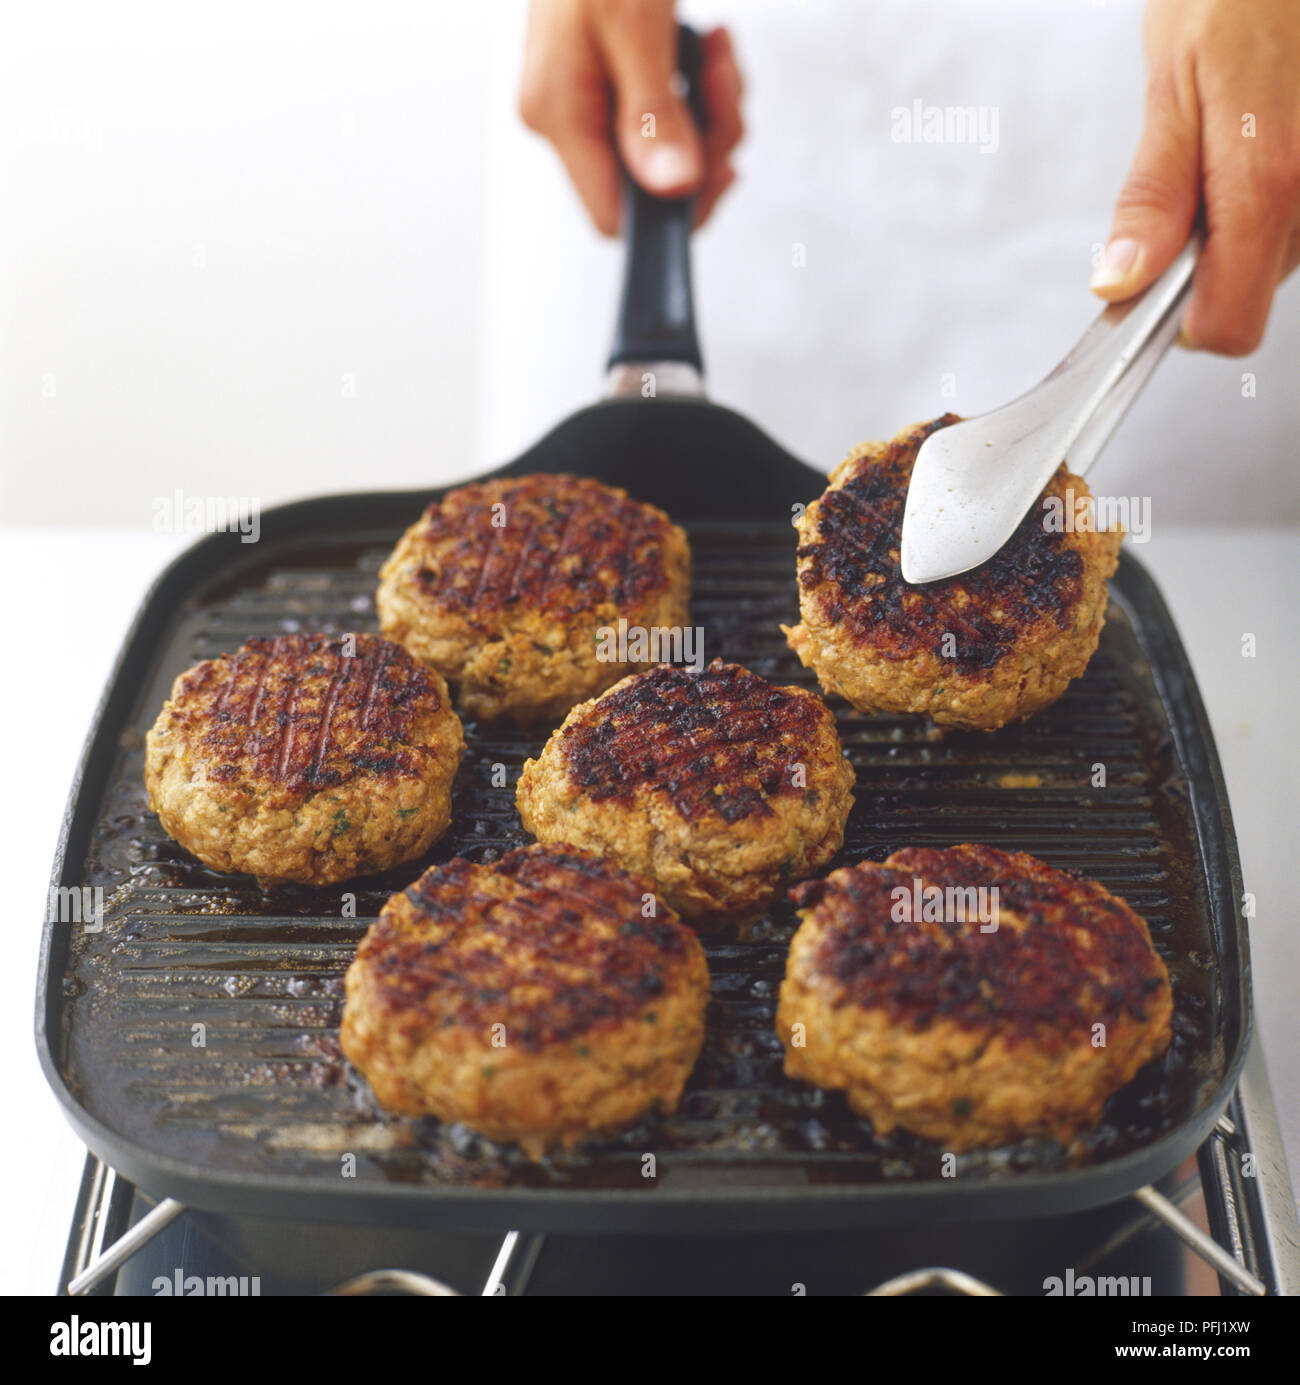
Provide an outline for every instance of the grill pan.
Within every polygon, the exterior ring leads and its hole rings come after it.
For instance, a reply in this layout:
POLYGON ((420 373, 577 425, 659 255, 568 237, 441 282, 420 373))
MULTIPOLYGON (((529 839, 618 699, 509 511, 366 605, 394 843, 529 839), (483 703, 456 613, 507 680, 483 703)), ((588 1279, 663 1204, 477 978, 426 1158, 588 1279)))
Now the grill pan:
MULTIPOLYGON (((261 890, 249 878, 212 873, 169 840, 145 809, 142 740, 178 671, 261 633, 375 628, 371 598, 379 562, 429 494, 335 496, 267 511, 257 546, 225 533, 206 537, 167 570, 145 602, 97 715, 66 819, 53 885, 104 889, 103 931, 46 921, 37 1023, 43 1065, 76 1128, 96 1153, 148 1190, 212 1209, 333 1218, 398 1218, 487 1230, 516 1225, 556 1230, 806 1228, 902 1217, 1058 1213, 1109 1200, 1164 1174, 1201 1143, 1229 1096, 1248 1040, 1247 945, 1236 916, 1241 882, 1221 776, 1190 671, 1156 589, 1135 560, 1122 558, 1100 648, 1087 672, 1056 705, 1018 728, 932 740, 922 723, 835 710, 859 780, 841 862, 882 858, 905 844, 944 846, 972 839, 1031 853, 1099 880, 1146 916, 1173 979, 1176 1007, 1170 1054, 1112 1102, 1081 1164, 1046 1143, 960 1157, 956 1179, 940 1178, 938 1149, 901 1133, 877 1140, 837 1097, 785 1080, 771 1019, 794 917, 779 907, 744 941, 708 946, 713 985, 707 1044, 676 1116, 538 1167, 455 1128, 384 1117, 337 1051, 342 975, 369 919, 428 863, 462 853, 483 861, 526 841, 513 806, 513 778, 542 742, 467 729, 469 749, 458 780, 453 828, 422 862, 343 887, 261 890), (657 1178, 642 1179, 642 1153, 656 1154, 657 1178), (192 1047, 194 1024, 206 1025, 206 1048, 192 1047), (356 1177, 342 1177, 345 1153, 356 1154, 356 1177), (1106 788, 1090 785, 1097 763, 1106 765, 1106 788), (496 764, 507 766, 507 787, 491 785, 496 764), (344 917, 345 891, 355 895, 355 917, 344 917)), ((795 613, 790 497, 813 498, 822 479, 755 437, 742 447, 749 424, 711 405, 662 401, 597 405, 538 446, 547 457, 573 444, 564 465, 619 481, 684 520, 694 546, 694 620, 705 628, 705 653, 738 660, 768 678, 813 686, 776 627, 795 613)), ((529 456, 508 470, 536 470, 529 456)))
MULTIPOLYGON (((457 783, 452 830, 418 863, 336 888, 270 888, 210 871, 169 840, 144 805, 143 740, 177 672, 262 634, 376 628, 372 599, 379 562, 434 493, 379 492, 307 500, 266 511, 256 546, 228 532, 206 536, 165 570, 143 603, 95 717, 66 813, 51 886, 104 890, 102 930, 46 919, 38 980, 37 1040, 44 1071, 78 1132, 94 1152, 147 1191, 216 1212, 476 1230, 631 1231, 813 1230, 868 1223, 1061 1214, 1108 1202, 1165 1175, 1201 1144, 1229 1099, 1250 1040, 1249 968, 1237 854, 1221 772, 1191 671, 1157 589, 1132 556, 1122 555, 1098 655, 1058 703, 1023 725, 991 734, 935 734, 915 719, 867 718, 833 703, 858 781, 840 864, 881 859, 902 846, 979 842, 1032 854, 1100 881, 1146 917, 1174 984, 1173 1044, 1114 1100, 1075 1156, 1043 1140, 958 1157, 955 1177, 942 1177, 940 1149, 901 1131, 880 1139, 835 1095, 786 1080, 772 1021, 794 914, 780 905, 747 938, 706 945, 713 981, 706 1045, 674 1117, 649 1119, 622 1136, 535 1164, 460 1127, 386 1116, 338 1051, 343 974, 370 919, 427 865, 461 854, 484 861, 526 841, 513 806, 514 778, 543 742, 466 725, 468 749, 457 783)), ((705 657, 724 656, 776 681, 815 687, 777 628, 796 616, 792 506, 816 498, 826 480, 735 413, 696 398, 612 399, 576 414, 498 475, 567 470, 610 482, 665 508, 688 529, 694 554, 693 620, 705 630, 705 657)), ((697 363, 686 260, 685 209, 636 207, 616 363, 697 363)))

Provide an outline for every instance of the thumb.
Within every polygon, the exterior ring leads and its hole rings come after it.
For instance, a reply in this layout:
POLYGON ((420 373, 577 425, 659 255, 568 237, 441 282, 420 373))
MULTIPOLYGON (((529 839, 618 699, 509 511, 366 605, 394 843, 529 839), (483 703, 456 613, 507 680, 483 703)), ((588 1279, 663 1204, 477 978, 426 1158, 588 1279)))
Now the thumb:
POLYGON ((1090 288, 1107 301, 1121 301, 1146 288, 1171 263, 1188 238, 1199 205, 1199 125, 1194 116, 1187 118, 1179 109, 1172 95, 1155 94, 1149 99, 1145 127, 1132 165, 1118 197, 1110 238, 1090 281, 1090 288))
POLYGON ((671 3, 609 6, 602 14, 597 33, 615 93, 615 138, 627 170, 643 188, 659 196, 680 196, 695 190, 704 176, 704 155, 701 137, 685 101, 673 90, 677 69, 678 30, 671 3))

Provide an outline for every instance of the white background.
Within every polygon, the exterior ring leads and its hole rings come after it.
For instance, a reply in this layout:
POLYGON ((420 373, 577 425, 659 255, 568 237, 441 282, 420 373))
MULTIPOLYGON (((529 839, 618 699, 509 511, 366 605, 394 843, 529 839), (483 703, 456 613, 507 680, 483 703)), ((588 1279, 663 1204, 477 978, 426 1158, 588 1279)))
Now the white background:
MULTIPOLYGON (((0 56, 0 522, 10 650, 23 650, 24 680, 5 679, 5 725, 34 727, 7 748, 4 839, 15 945, 4 979, 3 1030, 11 1086, 0 1176, 9 1192, 0 1288, 48 1290, 63 1248, 80 1155, 35 1065, 30 1032, 36 937, 60 811, 89 716, 124 626, 146 582, 183 539, 149 532, 156 497, 184 493, 277 499, 332 490, 426 486, 472 474, 512 455, 598 390, 617 289, 619 249, 590 233, 551 153, 514 120, 521 4, 69 4, 9 7, 0 56)), ((729 23, 750 85, 740 183, 696 245, 699 316, 713 396, 749 414, 797 453, 828 468, 853 444, 946 409, 975 414, 1020 392, 1053 366, 1097 310, 1084 285, 1138 131, 1142 85, 1138 5, 1127 0, 745 2, 686 6, 687 17, 729 23), (998 107, 999 150, 891 142, 890 110, 922 102, 998 107)), ((1261 1017, 1295 1169, 1300 1160, 1294 787, 1300 778, 1292 726, 1300 415, 1300 287, 1283 289, 1265 348, 1244 362, 1173 354, 1091 475, 1098 491, 1151 497, 1154 536, 1145 549, 1192 652, 1227 769, 1250 888, 1260 900, 1254 932, 1261 1017), (1258 659, 1239 657, 1246 631, 1259 637, 1258 659), (1256 376, 1257 398, 1242 398, 1244 371, 1256 376)))
MULTIPOLYGON (((149 526, 154 497, 184 491, 275 499, 338 489, 434 485, 502 462, 595 392, 611 329, 620 256, 588 228, 553 156, 513 115, 522 4, 86 4, 10 6, 1 53, 0 404, 5 452, 4 515, 23 523, 149 526)), ((1084 286, 1138 132, 1143 85, 1136 0, 736 1, 686 6, 689 17, 729 20, 750 85, 740 183, 697 243, 698 310, 714 396, 750 414, 798 454, 829 468, 855 443, 945 410, 976 414, 1021 392, 1054 366, 1097 310, 1084 286), (890 110, 924 104, 997 107, 999 148, 893 142, 890 110), (793 244, 806 246, 807 268, 793 267, 793 244)), ((1245 363, 1177 354, 1165 364, 1093 475, 1099 490, 1152 497, 1154 521, 1299 520, 1300 282, 1284 289, 1266 347, 1245 363), (1255 373, 1257 398, 1242 398, 1241 373, 1255 373)))

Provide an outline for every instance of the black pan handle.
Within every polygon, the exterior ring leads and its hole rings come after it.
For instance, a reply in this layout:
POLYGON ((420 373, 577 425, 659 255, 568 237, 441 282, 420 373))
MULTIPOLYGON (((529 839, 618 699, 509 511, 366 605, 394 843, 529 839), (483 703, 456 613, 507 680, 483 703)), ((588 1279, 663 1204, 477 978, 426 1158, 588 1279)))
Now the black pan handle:
MULTIPOLYGON (((623 293, 608 367, 628 362, 681 362, 702 372, 702 361, 695 328, 690 262, 690 242, 694 205, 693 197, 661 199, 645 191, 623 170, 623 236, 626 253, 623 293)), ((701 53, 698 35, 686 25, 680 25, 678 67, 686 88, 685 97, 697 124, 703 129, 704 106, 700 85, 701 53)))

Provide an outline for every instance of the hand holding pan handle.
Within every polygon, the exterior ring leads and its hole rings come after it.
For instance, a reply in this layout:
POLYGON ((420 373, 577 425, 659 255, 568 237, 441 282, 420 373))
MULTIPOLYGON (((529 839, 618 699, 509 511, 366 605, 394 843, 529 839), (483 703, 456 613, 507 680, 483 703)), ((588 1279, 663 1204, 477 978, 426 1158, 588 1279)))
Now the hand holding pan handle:
MULTIPOLYGON (((641 189, 624 169, 623 176, 623 233, 626 255, 622 298, 609 363, 607 395, 643 395, 645 374, 654 375, 654 394, 702 395, 702 362, 695 328, 690 265, 690 239, 694 207, 694 197, 661 199, 641 189)), ((700 82, 701 55, 698 35, 686 25, 679 26, 679 71, 686 86, 685 97, 698 125, 704 126, 704 108, 700 82)))

